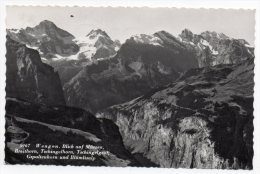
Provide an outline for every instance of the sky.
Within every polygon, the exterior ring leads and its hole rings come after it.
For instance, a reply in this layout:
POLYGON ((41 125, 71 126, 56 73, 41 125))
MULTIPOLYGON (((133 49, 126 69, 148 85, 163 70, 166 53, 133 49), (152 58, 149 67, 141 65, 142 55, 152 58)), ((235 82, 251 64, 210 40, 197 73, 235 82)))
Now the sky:
POLYGON ((7 6, 6 23, 7 28, 17 28, 17 29, 35 26, 44 20, 49 20, 55 23, 59 27, 71 33, 76 37, 83 37, 89 33, 93 29, 99 28, 106 31, 109 36, 113 39, 117 39, 123 42, 128 38, 136 34, 152 34, 160 30, 164 30, 176 36, 181 33, 182 30, 186 28, 190 29, 195 34, 199 34, 204 31, 215 31, 219 33, 223 33, 230 37, 238 39, 244 39, 254 46, 255 34, 255 10, 251 10, 211 9, 164 8, 151 8, 145 7, 141 8, 109 7, 57 7, 7 6), (72 15, 75 17, 70 17, 72 15))

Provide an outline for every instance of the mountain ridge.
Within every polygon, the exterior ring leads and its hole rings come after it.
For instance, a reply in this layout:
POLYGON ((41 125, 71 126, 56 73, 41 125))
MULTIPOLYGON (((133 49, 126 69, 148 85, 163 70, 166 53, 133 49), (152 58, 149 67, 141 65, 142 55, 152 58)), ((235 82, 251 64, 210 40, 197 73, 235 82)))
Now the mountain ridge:
MULTIPOLYGON (((155 88, 171 83, 187 70, 194 68, 212 66, 220 64, 235 64, 240 62, 249 57, 254 58, 254 48, 251 48, 246 41, 230 38, 222 33, 206 31, 199 34, 193 34, 189 29, 184 29, 178 37, 174 36, 168 32, 163 30, 156 32, 152 35, 142 34, 134 35, 125 41, 122 45, 111 40, 108 34, 101 29, 92 29, 84 38, 77 40, 77 38, 72 39, 79 47, 79 51, 75 54, 66 58, 59 56, 53 62, 51 58, 46 62, 58 71, 65 94, 67 103, 72 106, 78 106, 94 112, 105 107, 112 101, 111 104, 117 104, 137 97, 155 88), (132 82, 139 83, 139 87, 132 89, 122 84, 124 82, 127 84, 132 82), (91 88, 97 84, 96 88, 91 89, 92 93, 86 91, 87 87, 91 88), (94 97, 96 101, 94 102, 84 98, 94 97), (120 97, 116 96, 116 91, 121 91, 120 97), (107 101, 105 105, 101 104, 102 101, 107 101), (100 99, 99 93, 104 93, 100 99), (128 90, 132 95, 126 93, 128 90), (98 109, 98 105, 103 107, 98 109), (104 83, 108 83, 107 87, 104 83)), ((44 21, 39 24, 49 27, 56 25, 48 21, 44 21)))

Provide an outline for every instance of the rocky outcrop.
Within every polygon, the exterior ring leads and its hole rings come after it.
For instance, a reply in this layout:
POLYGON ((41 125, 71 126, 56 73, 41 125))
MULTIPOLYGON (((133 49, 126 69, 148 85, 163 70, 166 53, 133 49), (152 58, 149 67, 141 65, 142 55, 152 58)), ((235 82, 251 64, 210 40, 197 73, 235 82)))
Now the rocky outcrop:
MULTIPOLYGON (((40 164, 63 165, 76 165, 99 166, 118 166, 122 167, 127 166, 141 166, 130 153, 124 147, 121 136, 116 125, 112 121, 105 119, 98 119, 89 113, 81 109, 72 108, 64 106, 57 106, 53 107, 40 104, 31 103, 26 101, 18 100, 14 98, 7 98, 6 105, 6 122, 5 161, 9 164, 40 164), (88 145, 98 147, 100 152, 106 152, 105 154, 100 156, 94 155, 95 159, 93 160, 67 159, 69 160, 59 159, 64 154, 58 154, 58 159, 52 159, 48 160, 42 159, 34 159, 26 158, 27 154, 19 153, 15 153, 15 149, 24 150, 24 147, 20 146, 22 144, 27 144, 31 144, 30 150, 36 150, 38 149, 34 146, 39 143, 46 145, 53 145, 62 147, 62 144, 67 144, 75 146, 88 145)), ((55 151, 56 149, 52 148, 47 150, 55 151)), ((41 153, 40 156, 46 156, 46 154, 41 153)), ((49 152, 49 156, 53 156, 53 154, 49 152)))
POLYGON ((60 56, 65 57, 76 54, 79 50, 79 46, 72 40, 76 37, 64 30, 59 28, 53 23, 51 21, 45 20, 41 22, 36 26, 32 28, 30 27, 25 28, 27 29, 22 29, 18 30, 12 29, 7 30, 7 33, 12 39, 22 43, 27 44, 26 45, 38 50, 42 58, 48 59, 52 58, 56 58, 60 56))
POLYGON ((104 111, 97 114, 97 118, 107 118, 113 120, 119 127, 125 145, 130 150, 132 154, 139 154, 162 167, 187 168, 213 168, 252 169, 253 147, 253 89, 254 83, 253 79, 254 75, 253 71, 254 67, 253 59, 249 59, 237 64, 221 65, 210 67, 189 70, 175 82, 164 87, 159 88, 129 102, 114 106, 104 111))
POLYGON ((35 50, 26 47, 25 45, 12 40, 9 36, 7 36, 6 49, 7 49, 6 56, 6 68, 7 66, 6 75, 6 97, 12 97, 22 99, 33 102, 44 103, 50 105, 65 105, 64 97, 58 73, 54 71, 52 67, 46 64, 42 63, 39 53, 35 50))

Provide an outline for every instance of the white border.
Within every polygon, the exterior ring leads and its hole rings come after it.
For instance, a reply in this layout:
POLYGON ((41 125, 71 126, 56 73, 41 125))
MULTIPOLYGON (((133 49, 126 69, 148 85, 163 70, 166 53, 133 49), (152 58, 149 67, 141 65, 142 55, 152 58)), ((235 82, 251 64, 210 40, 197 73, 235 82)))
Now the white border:
POLYGON ((213 173, 211 174, 220 173, 234 173, 238 174, 243 173, 253 173, 260 174, 260 119, 259 115, 260 111, 260 57, 259 48, 260 44, 259 40, 260 36, 259 34, 260 28, 259 29, 260 13, 260 0, 217 0, 213 1, 199 0, 160 0, 128 0, 123 1, 115 0, 58 0, 6 0, 1 2, 0 15, 0 90, 0 166, 0 174, 16 173, 23 174, 35 173, 39 174, 54 173, 98 173, 102 174, 109 173, 119 174, 123 172, 124 174, 135 173, 142 173, 146 172, 152 174, 158 174, 158 172, 162 172, 166 174, 183 173, 191 174, 198 173, 202 174, 213 173), (157 7, 167 7, 190 8, 221 8, 230 9, 228 8, 237 9, 256 9, 256 25, 255 34, 256 38, 255 45, 255 82, 254 105, 254 154, 253 171, 235 170, 211 170, 205 169, 201 170, 195 169, 174 169, 152 168, 142 168, 132 167, 126 168, 104 167, 88 167, 84 166, 80 167, 69 166, 65 167, 59 166, 39 166, 17 165, 16 166, 4 165, 4 126, 5 122, 4 118, 5 110, 5 73, 6 69, 5 62, 5 5, 37 5, 46 6, 50 5, 53 6, 57 5, 62 6, 91 6, 95 7, 106 6, 119 7, 117 6, 130 7, 141 7, 145 6, 154 8, 157 7))

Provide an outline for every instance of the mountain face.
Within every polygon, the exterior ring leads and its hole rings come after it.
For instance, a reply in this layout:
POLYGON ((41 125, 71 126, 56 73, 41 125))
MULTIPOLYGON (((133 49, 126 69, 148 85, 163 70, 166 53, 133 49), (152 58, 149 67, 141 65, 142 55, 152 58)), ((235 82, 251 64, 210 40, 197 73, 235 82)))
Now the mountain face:
POLYGON ((189 30, 185 28, 179 36, 180 41, 186 45, 188 50, 193 50, 196 55, 198 59, 199 67, 214 66, 220 64, 233 64, 238 63, 248 58, 254 58, 254 48, 249 45, 245 40, 241 39, 234 39, 230 38, 222 33, 211 32, 207 31, 202 33, 198 35, 193 33, 189 30))
POLYGON ((65 102, 63 92, 58 73, 53 71, 55 70, 52 67, 46 64, 42 63, 39 53, 35 50, 28 48, 23 44, 17 42, 11 39, 7 35, 6 49, 7 47, 6 60, 6 65, 7 69, 6 74, 6 97, 12 97, 38 103, 44 103, 50 105, 65 105, 65 102))
POLYGON ((254 83, 253 79, 254 75, 253 71, 254 67, 253 59, 250 58, 237 64, 219 65, 215 66, 189 70, 184 74, 175 82, 150 92, 129 102, 122 104, 113 106, 97 114, 97 118, 107 118, 113 120, 119 127, 125 145, 130 150, 132 154, 141 154, 148 159, 162 167, 205 168, 215 168, 252 169, 253 147, 253 89, 254 83))
MULTIPOLYGON (((6 105, 6 136, 5 161, 9 164, 38 164, 61 165, 76 165, 99 166, 141 166, 130 153, 124 147, 121 136, 116 125, 112 121, 105 119, 98 119, 89 113, 81 109, 72 108, 64 106, 57 106, 53 107, 45 105, 33 103, 13 98, 7 98, 6 105), (69 159, 70 160, 56 159, 45 160, 43 159, 37 159, 32 160, 23 154, 15 153, 15 149, 23 150, 24 148, 19 145, 26 144, 28 143, 32 144, 30 150, 38 150, 34 146, 39 143, 49 145, 58 145, 62 148, 62 144, 73 144, 74 146, 89 145, 97 147, 101 147, 103 152, 109 152, 100 157, 94 155, 95 159, 91 160, 69 159)), ((63 154, 57 154, 58 158, 63 154)), ((41 154, 42 156, 46 156, 45 154, 41 154)), ((91 155, 84 155, 88 157, 91 155)))
POLYGON ((49 21, 45 20, 41 22, 40 23, 40 24, 32 28, 30 27, 25 28, 27 29, 22 29, 18 30, 14 29, 7 30, 7 33, 12 39, 25 44, 30 47, 32 47, 40 52, 41 57, 46 59, 55 58, 60 57, 58 56, 65 57, 70 56, 75 54, 79 51, 79 47, 73 40, 75 37, 66 31, 59 28, 53 23, 49 21))
POLYGON ((67 104, 71 106, 80 107, 95 112, 99 110, 115 104, 121 103, 139 96, 146 93, 150 90, 159 86, 161 86, 173 81, 183 72, 188 69, 198 67, 197 61, 193 53, 186 50, 184 45, 171 35, 165 32, 157 32, 158 38, 154 36, 141 35, 140 37, 132 37, 123 44, 117 53, 117 55, 109 59, 95 63, 85 67, 76 75, 64 85, 64 92, 67 104), (150 41, 154 39, 154 42, 150 41))

